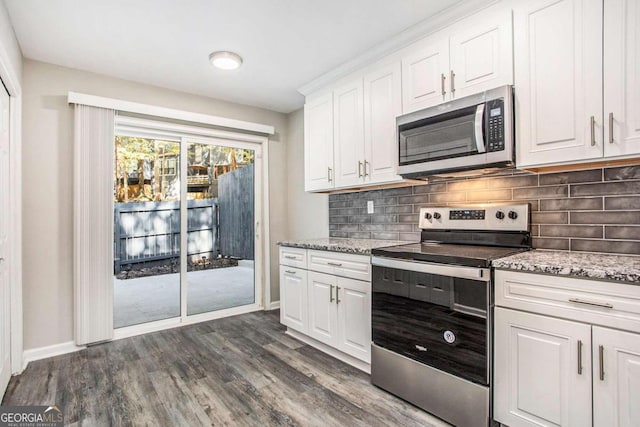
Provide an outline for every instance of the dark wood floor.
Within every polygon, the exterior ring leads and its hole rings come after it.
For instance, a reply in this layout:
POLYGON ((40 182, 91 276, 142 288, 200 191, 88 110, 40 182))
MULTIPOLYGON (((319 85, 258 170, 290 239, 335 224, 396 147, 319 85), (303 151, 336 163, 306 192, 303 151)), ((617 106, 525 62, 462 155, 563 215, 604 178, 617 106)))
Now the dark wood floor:
POLYGON ((2 401, 3 405, 42 405, 57 404, 64 410, 66 424, 87 425, 137 425, 173 426, 227 425, 346 426, 439 426, 445 424, 425 413, 371 385, 368 375, 286 335, 276 312, 252 313, 149 334, 94 346, 79 352, 30 363, 22 375, 13 378, 2 401))

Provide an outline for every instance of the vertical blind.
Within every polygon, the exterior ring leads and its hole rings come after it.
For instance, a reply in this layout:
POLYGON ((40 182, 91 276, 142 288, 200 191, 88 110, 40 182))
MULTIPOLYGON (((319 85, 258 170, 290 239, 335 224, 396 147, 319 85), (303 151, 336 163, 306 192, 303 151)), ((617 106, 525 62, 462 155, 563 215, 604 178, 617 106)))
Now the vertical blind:
POLYGON ((74 274, 75 341, 78 346, 109 340, 113 338, 113 249, 112 245, 113 231, 113 188, 114 126, 115 110, 100 108, 75 103, 74 150, 74 274))

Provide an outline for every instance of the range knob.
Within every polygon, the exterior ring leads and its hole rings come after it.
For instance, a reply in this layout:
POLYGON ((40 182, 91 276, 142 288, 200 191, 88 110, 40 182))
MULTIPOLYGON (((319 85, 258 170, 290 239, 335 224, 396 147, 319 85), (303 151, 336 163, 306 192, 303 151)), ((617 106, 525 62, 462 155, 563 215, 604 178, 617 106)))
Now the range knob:
POLYGON ((518 216, 517 212, 513 211, 509 211, 508 216, 510 219, 514 220, 518 218, 518 216))
POLYGON ((505 218, 505 215, 503 211, 497 211, 495 216, 496 216, 497 219, 501 220, 505 218))
POLYGON ((425 212, 424 218, 428 220, 431 220, 432 216, 432 214, 427 212, 426 214, 425 212))
POLYGON ((433 215, 434 219, 439 220, 441 218, 441 214, 437 212, 436 211, 433 215))

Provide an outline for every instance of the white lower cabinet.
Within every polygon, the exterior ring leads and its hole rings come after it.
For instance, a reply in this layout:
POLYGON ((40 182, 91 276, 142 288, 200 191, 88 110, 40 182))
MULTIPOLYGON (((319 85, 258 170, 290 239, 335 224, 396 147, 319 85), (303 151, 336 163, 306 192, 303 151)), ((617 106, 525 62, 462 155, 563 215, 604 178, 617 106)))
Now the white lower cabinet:
MULTIPOLYGON (((371 280, 359 280, 363 278, 370 278, 371 271, 369 257, 365 256, 314 250, 307 250, 307 270, 293 268, 284 264, 280 264, 280 275, 281 323, 291 329, 302 333, 317 342, 338 350, 346 355, 370 364, 371 325, 371 280)), ((281 252, 289 249, 282 247, 281 252)))
POLYGON ((604 427, 640 425, 640 334, 635 332, 640 331, 640 287, 615 283, 504 271, 496 271, 496 302, 494 332, 494 419, 507 426, 587 426, 604 427))

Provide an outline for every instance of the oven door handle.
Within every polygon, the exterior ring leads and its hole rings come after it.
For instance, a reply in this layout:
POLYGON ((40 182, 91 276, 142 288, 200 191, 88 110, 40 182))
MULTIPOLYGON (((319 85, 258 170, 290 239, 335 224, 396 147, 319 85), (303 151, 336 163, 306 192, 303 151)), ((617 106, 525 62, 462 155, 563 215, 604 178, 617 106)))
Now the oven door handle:
POLYGON ((487 282, 491 281, 490 268, 482 268, 458 266, 443 264, 436 264, 418 261, 409 261, 373 256, 371 259, 371 264, 377 266, 437 275, 467 279, 487 282))
POLYGON ((474 125, 475 129, 475 140, 478 153, 482 153, 486 152, 486 150, 483 132, 484 115, 485 103, 478 105, 476 110, 475 117, 474 125))

